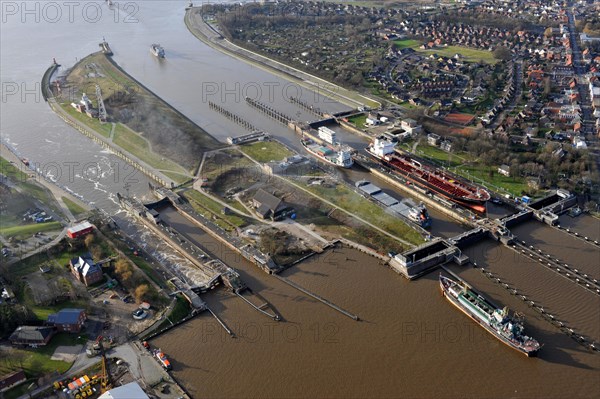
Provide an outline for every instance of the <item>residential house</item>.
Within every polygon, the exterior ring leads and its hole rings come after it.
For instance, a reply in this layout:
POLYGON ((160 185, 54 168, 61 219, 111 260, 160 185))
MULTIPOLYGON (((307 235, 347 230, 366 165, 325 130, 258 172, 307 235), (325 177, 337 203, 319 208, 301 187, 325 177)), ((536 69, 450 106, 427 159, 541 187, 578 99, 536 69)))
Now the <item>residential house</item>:
POLYGON ((10 335, 9 340, 12 345, 21 346, 32 346, 30 347, 45 346, 50 341, 56 330, 52 327, 28 326, 20 326, 10 335))
POLYGON ((26 376, 23 370, 18 370, 0 377, 0 393, 4 392, 15 386, 20 384, 26 381, 26 376))
POLYGON ((505 164, 502 164, 498 169, 498 173, 499 173, 507 177, 510 177, 510 166, 505 164))
POLYGON ((284 201, 269 193, 262 189, 259 189, 253 199, 253 205, 259 215, 264 219, 280 220, 295 212, 293 208, 285 204, 284 201))
POLYGON ((401 121, 401 128, 408 132, 412 135, 416 135, 422 131, 422 127, 418 124, 416 120, 409 118, 408 118, 401 121))
POLYGON ((66 308, 68 309, 63 309, 56 313, 49 315, 47 321, 48 325, 56 327, 57 332, 72 332, 79 333, 84 325, 86 318, 86 312, 82 309, 78 309, 66 308))
POLYGON ((81 282, 87 286, 95 284, 103 279, 103 275, 101 267, 94 262, 92 258, 91 254, 88 253, 81 256, 71 259, 70 264, 72 274, 81 282))
POLYGON ((441 139, 442 138, 438 135, 434 133, 431 133, 427 135, 428 143, 429 145, 436 146, 440 143, 441 139))

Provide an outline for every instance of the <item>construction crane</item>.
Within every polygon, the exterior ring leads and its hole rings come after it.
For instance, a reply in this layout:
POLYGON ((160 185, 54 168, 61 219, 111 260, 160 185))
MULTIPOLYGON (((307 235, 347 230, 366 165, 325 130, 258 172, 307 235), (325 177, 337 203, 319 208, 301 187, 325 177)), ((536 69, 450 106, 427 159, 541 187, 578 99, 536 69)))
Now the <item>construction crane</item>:
POLYGON ((102 373, 101 377, 100 390, 101 394, 102 394, 111 389, 111 385, 109 369, 104 349, 104 345, 101 343, 100 347, 102 363, 102 373))
POLYGON ((96 94, 98 106, 98 117, 101 122, 106 122, 107 118, 107 114, 102 97, 100 85, 96 84, 96 94))

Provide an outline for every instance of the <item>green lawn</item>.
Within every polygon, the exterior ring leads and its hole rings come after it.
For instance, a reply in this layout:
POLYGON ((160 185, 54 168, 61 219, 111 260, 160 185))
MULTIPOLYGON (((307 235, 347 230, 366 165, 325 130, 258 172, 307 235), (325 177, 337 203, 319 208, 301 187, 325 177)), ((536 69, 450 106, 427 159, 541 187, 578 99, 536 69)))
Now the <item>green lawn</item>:
POLYGON ((503 189, 515 196, 521 196, 523 191, 529 190, 527 184, 524 178, 518 177, 507 177, 502 175, 497 172, 497 166, 487 166, 479 164, 474 165, 462 166, 456 169, 456 173, 466 178, 471 179, 480 184, 483 182, 487 185, 496 190, 503 189), (490 171, 494 173, 490 177, 490 171))
POLYGON ((236 227, 243 227, 249 224, 249 221, 244 217, 234 214, 225 215, 221 213, 223 206, 200 192, 192 189, 185 191, 183 195, 189 200, 194 209, 202 214, 206 214, 206 210, 217 218, 212 221, 227 231, 231 231, 236 227))
POLYGON ((409 39, 403 39, 399 40, 395 40, 393 41, 396 46, 400 49, 409 48, 418 48, 422 43, 417 40, 409 39))
POLYGON ((32 235, 38 232, 42 232, 61 229, 62 227, 61 223, 56 221, 49 221, 51 222, 29 224, 25 225, 8 227, 0 227, 0 235, 7 237, 24 237, 32 235))
POLYGON ((419 145, 416 150, 417 155, 425 157, 425 158, 437 161, 438 163, 447 167, 452 167, 457 166, 463 163, 464 159, 460 156, 453 153, 449 153, 440 149, 440 148, 432 146, 426 144, 424 145, 419 145))
POLYGON ((366 114, 359 114, 348 118, 348 122, 354 124, 357 128, 362 129, 364 126, 366 122, 367 116, 366 114))
POLYGON ((494 57, 493 52, 486 50, 475 49, 462 46, 447 46, 443 47, 435 48, 430 50, 426 50, 416 49, 416 51, 424 53, 435 54, 440 55, 438 56, 452 57, 456 54, 461 55, 465 61, 470 62, 478 62, 482 61, 489 64, 494 64, 499 61, 494 57))
POLYGON ((436 54, 440 56, 452 57, 456 54, 461 55, 466 62, 478 62, 482 61, 489 64, 494 64, 498 62, 491 51, 478 49, 462 46, 455 46, 451 45, 438 47, 426 50, 419 47, 424 43, 419 41, 410 39, 406 39, 402 40, 395 40, 394 42, 399 49, 411 48, 420 53, 427 54, 436 54))
POLYGON ((76 218, 80 215, 88 211, 87 210, 75 202, 66 197, 60 197, 67 207, 76 218))
POLYGON ((293 152, 288 149, 284 146, 276 141, 261 141, 240 146, 240 150, 255 160, 262 163, 273 161, 279 161, 289 156, 293 155, 293 152))
POLYGON ((71 346, 79 344, 84 344, 87 340, 87 338, 78 339, 76 334, 59 333, 53 337, 49 344, 43 347, 32 349, 20 349, 12 348, 12 356, 0 356, 0 374, 5 374, 16 369, 23 368, 27 375, 32 376, 40 376, 44 374, 57 371, 62 374, 69 369, 72 363, 50 359, 55 350, 59 346, 71 346))
POLYGON ((60 103, 59 105, 72 117, 87 126, 94 130, 103 136, 109 138, 112 127, 111 123, 101 123, 98 119, 89 117, 85 114, 79 112, 68 103, 60 103))
POLYGON ((410 226, 398 218, 390 217, 381 207, 366 199, 346 186, 339 184, 334 187, 329 187, 310 185, 296 182, 315 194, 335 204, 341 208, 347 211, 355 214, 393 235, 415 244, 421 244, 423 240, 419 233, 410 226))
POLYGON ((190 177, 186 170, 182 167, 174 162, 157 154, 151 149, 150 145, 146 139, 126 126, 118 123, 115 128, 113 142, 127 152, 133 155, 147 163, 153 167, 165 171, 175 172, 177 174, 170 177, 179 182, 183 182, 189 179, 190 177))
POLYGON ((28 175, 25 171, 29 171, 24 164, 16 165, 1 157, 0 158, 0 173, 8 177, 12 181, 24 181, 28 179, 28 175))

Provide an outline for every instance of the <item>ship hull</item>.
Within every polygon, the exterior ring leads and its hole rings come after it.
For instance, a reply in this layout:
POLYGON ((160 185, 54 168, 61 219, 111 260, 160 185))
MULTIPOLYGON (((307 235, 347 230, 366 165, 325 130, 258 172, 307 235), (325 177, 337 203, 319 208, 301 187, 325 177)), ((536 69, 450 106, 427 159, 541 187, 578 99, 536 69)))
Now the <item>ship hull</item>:
POLYGON ((497 339, 506 345, 515 350, 529 357, 536 357, 539 350, 529 351, 509 341, 505 338, 497 333, 490 325, 484 322, 479 318, 472 312, 464 306, 450 293, 446 289, 440 281, 440 287, 442 294, 449 302, 474 321, 480 326, 497 339))
POLYGON ((406 179, 412 183, 418 186, 428 190, 448 200, 473 210, 479 213, 485 213, 486 209, 485 204, 488 200, 484 199, 475 199, 454 195, 448 192, 415 174, 407 172, 390 162, 380 157, 373 154, 367 150, 367 153, 373 158, 385 166, 392 172, 406 179))

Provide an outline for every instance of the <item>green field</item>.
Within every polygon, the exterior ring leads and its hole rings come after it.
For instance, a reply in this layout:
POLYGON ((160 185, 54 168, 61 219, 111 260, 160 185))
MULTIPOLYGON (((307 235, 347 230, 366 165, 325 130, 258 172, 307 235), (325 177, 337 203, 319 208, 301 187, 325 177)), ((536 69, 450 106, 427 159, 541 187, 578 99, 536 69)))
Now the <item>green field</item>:
POLYGON ((410 226, 399 219, 391 217, 381 207, 366 199, 346 186, 339 184, 334 187, 329 187, 310 185, 296 182, 311 192, 335 204, 341 208, 362 218, 379 227, 389 233, 410 242, 414 244, 421 244, 423 240, 419 233, 410 226))
POLYGON ((409 39, 403 39, 399 40, 394 40, 393 43, 400 49, 409 48, 418 49, 418 48, 422 43, 417 40, 409 39))
POLYGON ((275 141, 260 141, 257 142, 240 146, 241 151, 258 162, 263 163, 282 160, 287 157, 292 155, 294 153, 281 144, 275 141))
POLYGON ((147 163, 151 166, 162 171, 166 171, 175 172, 171 178, 178 182, 183 182, 191 178, 185 169, 169 159, 162 157, 158 154, 152 151, 150 144, 146 139, 126 126, 120 123, 115 126, 113 142, 131 154, 147 163))
POLYGON ((188 199, 195 210, 205 215, 207 210, 209 212, 217 219, 213 219, 213 222, 222 228, 228 231, 231 231, 238 227, 243 227, 249 224, 249 222, 246 218, 236 214, 222 214, 223 206, 200 192, 192 189, 185 191, 183 195, 188 199))
POLYGON ((419 145, 416 150, 417 155, 422 156, 428 159, 435 160, 439 164, 448 167, 453 167, 461 165, 465 159, 458 155, 453 153, 449 153, 437 147, 432 146, 428 145, 419 145))
POLYGON ((61 229, 62 227, 61 223, 54 221, 50 221, 50 222, 30 224, 26 225, 6 227, 0 227, 0 235, 7 237, 24 237, 32 235, 38 232, 42 232, 61 229))
MULTIPOLYGON (((415 155, 430 161, 439 166, 443 166, 447 168, 452 172, 473 181, 478 184, 482 184, 496 191, 505 191, 515 196, 519 196, 528 189, 525 179, 521 177, 507 177, 502 175, 497 172, 497 166, 487 166, 483 164, 478 160, 473 158, 466 153, 448 153, 439 148, 425 144, 417 147, 415 155)), ((402 149, 411 152, 412 148, 412 143, 402 143, 402 149)))
POLYGON ((22 368, 28 376, 38 376, 57 371, 62 374, 71 367, 71 363, 57 360, 50 360, 55 350, 59 346, 71 346, 85 343, 88 338, 82 338, 78 339, 78 334, 59 333, 52 338, 48 345, 34 349, 21 349, 11 348, 11 356, 0 356, 0 374, 5 374, 11 371, 22 368))
POLYGON ((494 64, 498 62, 491 51, 477 49, 461 46, 454 46, 450 45, 437 47, 433 49, 420 49, 420 47, 423 43, 419 41, 410 39, 406 39, 402 40, 395 40, 394 43, 399 49, 411 48, 420 53, 425 54, 436 54, 440 56, 451 57, 457 54, 461 55, 466 62, 478 62, 482 61, 489 64, 494 64))
POLYGON ((60 197, 67 207, 76 218, 80 215, 88 211, 87 210, 75 202, 66 197, 60 197))
POLYGON ((514 196, 520 196, 529 189, 524 178, 518 177, 507 177, 498 173, 497 171, 498 167, 494 166, 489 167, 481 164, 469 165, 461 166, 455 170, 457 174, 467 178, 479 184, 483 183, 498 191, 503 190, 507 191, 514 196), (491 171, 493 175, 489 175, 491 171))
POLYGON ((109 138, 112 127, 111 123, 101 123, 98 119, 89 117, 85 114, 79 112, 68 103, 60 103, 60 105, 69 115, 80 122, 86 125, 103 136, 109 138))
POLYGON ((367 116, 366 114, 359 114, 348 118, 348 122, 354 124, 357 128, 362 129, 364 126, 366 122, 367 116))
POLYGON ((0 174, 7 176, 11 181, 23 181, 27 180, 28 176, 27 171, 29 170, 23 164, 16 165, 1 157, 0 158, 0 174))

